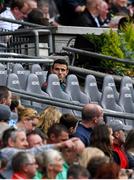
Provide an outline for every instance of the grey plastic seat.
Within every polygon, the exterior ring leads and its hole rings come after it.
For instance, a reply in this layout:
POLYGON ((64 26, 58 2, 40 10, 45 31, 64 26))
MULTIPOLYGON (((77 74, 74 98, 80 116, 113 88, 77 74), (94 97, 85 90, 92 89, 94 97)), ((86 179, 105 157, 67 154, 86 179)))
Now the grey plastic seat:
POLYGON ((133 101, 134 103, 134 92, 132 79, 128 76, 124 76, 121 80, 120 91, 121 93, 121 89, 124 87, 129 87, 131 91, 133 101))
POLYGON ((5 86, 6 86, 7 80, 7 70, 6 72, 5 67, 1 62, 0 65, 0 85, 5 86))
POLYGON ((95 102, 99 104, 100 104, 101 98, 102 93, 99 91, 96 80, 95 76, 91 75, 87 75, 85 80, 85 84, 84 89, 85 94, 87 94, 91 100, 91 102, 95 102))
POLYGON ((78 101, 79 103, 86 104, 90 102, 90 98, 84 93, 81 91, 77 76, 73 74, 69 74, 71 75, 68 75, 67 79, 67 83, 66 87, 65 92, 68 93, 73 101, 78 101))
POLYGON ((37 75, 40 83, 40 87, 45 81, 46 77, 44 74, 46 73, 43 73, 43 72, 40 65, 38 64, 33 64, 31 68, 31 73, 33 73, 37 75))
MULTIPOLYGON (((131 91, 129 87, 123 87, 121 90, 120 94, 119 101, 120 106, 124 109, 125 112, 130 113, 134 113, 134 105, 132 97, 131 91)), ((134 128, 134 121, 132 120, 125 120, 126 124, 132 125, 134 128)))
POLYGON ((7 87, 15 89, 21 90, 21 88, 18 76, 14 73, 10 73, 8 76, 7 81, 7 87))
POLYGON ((102 92, 102 94, 106 86, 110 86, 113 90, 115 95, 115 99, 118 104, 119 96, 119 94, 116 88, 115 82, 112 75, 106 75, 103 80, 102 92))
MULTIPOLYGON (((39 80, 36 74, 30 73, 28 77, 26 90, 27 92, 34 93, 40 95, 44 95, 44 97, 49 97, 49 95, 41 90, 41 89, 40 85, 39 80)), ((41 103, 34 102, 30 103, 37 108, 38 106, 38 110, 40 107, 40 109, 44 107, 45 107, 45 105, 41 103)))
POLYGON ((24 91, 26 88, 28 75, 30 72, 28 74, 28 71, 25 71, 23 67, 20 63, 16 63, 15 65, 14 63, 13 69, 13 73, 17 74, 18 77, 20 82, 21 87, 24 91))
MULTIPOLYGON (((111 88, 113 87, 107 86, 106 86, 103 91, 101 103, 101 106, 105 109, 106 109, 119 112, 123 112, 123 108, 119 106, 116 102, 113 89, 111 88)), ((107 116, 106 119, 106 121, 107 123, 111 121, 112 120, 116 119, 117 118, 107 116)), ((119 119, 122 120, 124 123, 124 120, 123 119, 119 119)))
MULTIPOLYGON (((60 84, 58 76, 55 74, 50 74, 48 77, 48 85, 46 91, 49 95, 51 97, 52 97, 65 100, 70 101, 71 101, 71 99, 69 95, 62 90, 60 84)), ((60 111, 61 109, 62 113, 69 113, 74 114, 72 110, 65 108, 60 109, 59 107, 60 111)))
MULTIPOLYGON (((71 98, 72 102, 76 103, 77 104, 81 104, 79 103, 83 104, 86 104, 90 102, 90 98, 84 93, 81 91, 79 83, 76 75, 72 74, 71 74, 67 76, 67 83, 65 91, 71 98)), ((81 117, 81 112, 77 111, 75 111, 75 115, 79 117, 81 117)))

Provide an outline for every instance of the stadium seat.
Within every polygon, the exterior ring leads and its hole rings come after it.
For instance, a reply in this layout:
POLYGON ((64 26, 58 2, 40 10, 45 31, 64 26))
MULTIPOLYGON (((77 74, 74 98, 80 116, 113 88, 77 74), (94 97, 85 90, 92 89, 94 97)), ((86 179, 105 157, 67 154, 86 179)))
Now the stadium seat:
POLYGON ((6 72, 5 67, 1 62, 0 65, 0 85, 5 86, 6 86, 7 80, 7 70, 6 72))
MULTIPOLYGON (((48 77, 48 85, 46 91, 49 95, 51 97, 52 97, 65 100, 69 101, 71 100, 70 96, 61 89, 59 79, 57 75, 55 74, 50 74, 48 77)), ((65 108, 59 108, 62 113, 69 113, 73 114, 73 111, 69 109, 65 108)))
POLYGON ((79 103, 86 104, 90 102, 90 98, 84 93, 81 91, 79 83, 76 75, 72 74, 71 74, 67 76, 67 83, 66 87, 65 92, 68 93, 73 101, 78 101, 79 103))
POLYGON ((45 82, 46 78, 45 72, 44 74, 43 72, 40 65, 38 64, 33 64, 31 68, 31 73, 33 73, 37 75, 40 83, 40 86, 45 82))
MULTIPOLYGON (((119 101, 120 106, 124 109, 125 112, 130 113, 134 113, 134 105, 132 97, 131 91, 129 87, 122 87, 120 94, 119 101)), ((132 125, 134 128, 134 121, 132 120, 125 120, 126 124, 132 125)))
POLYGON ((18 77, 15 73, 11 73, 8 75, 7 82, 7 87, 15 89, 21 90, 20 82, 18 77))
MULTIPOLYGON (((44 95, 44 97, 49 97, 49 95, 41 90, 41 89, 40 85, 39 80, 36 74, 30 73, 28 77, 27 85, 26 90, 28 92, 40 95, 44 95)), ((44 104, 35 102, 30 103, 32 104, 32 106, 36 107, 37 110, 44 108, 46 106, 44 104)))
MULTIPOLYGON (((123 110, 116 102, 114 92, 112 88, 113 87, 107 86, 106 86, 103 91, 101 103, 101 106, 105 109, 111 110, 119 112, 123 112, 123 110)), ((116 119, 117 118, 107 116, 106 119, 106 121, 107 123, 111 121, 112 120, 116 119)), ((119 119, 122 120, 124 123, 124 120, 123 119, 119 119)))
POLYGON ((95 76, 91 75, 87 75, 85 80, 85 84, 84 89, 85 95, 86 93, 91 100, 91 102, 95 102, 99 104, 100 104, 101 98, 102 93, 99 91, 96 80, 95 76))
POLYGON ((120 91, 121 93, 121 89, 124 87, 129 87, 131 91, 133 101, 134 103, 134 92, 132 79, 128 76, 124 76, 124 78, 123 76, 121 80, 120 91))
POLYGON ((17 74, 17 75, 19 79, 21 88, 24 90, 26 89, 28 75, 30 72, 28 74, 28 71, 25 71, 23 67, 20 63, 15 63, 17 64, 14 64, 12 72, 16 74, 17 74))
POLYGON ((119 98, 119 94, 116 88, 115 82, 112 75, 106 75, 103 80, 102 92, 102 94, 106 86, 109 86, 113 89, 115 97, 116 102, 118 103, 119 98))

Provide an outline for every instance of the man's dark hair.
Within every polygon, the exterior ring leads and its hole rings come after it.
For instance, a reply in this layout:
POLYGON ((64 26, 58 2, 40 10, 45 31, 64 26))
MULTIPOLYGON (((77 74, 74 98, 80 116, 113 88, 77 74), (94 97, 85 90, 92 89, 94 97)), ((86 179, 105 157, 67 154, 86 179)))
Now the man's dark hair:
POLYGON ((68 64, 66 60, 62 59, 59 59, 55 60, 52 66, 53 69, 54 67, 54 65, 57 64, 63 64, 67 66, 67 70, 68 68, 68 64))
POLYGON ((67 132, 68 134, 68 132, 67 128, 63 125, 57 123, 53 124, 48 130, 48 133, 47 134, 49 138, 51 134, 54 134, 57 138, 61 133, 62 131, 67 132))
POLYGON ((8 145, 8 141, 11 136, 12 132, 16 131, 16 129, 14 128, 10 128, 6 129, 3 133, 2 138, 2 147, 7 147, 8 145))
POLYGON ((8 98, 9 94, 9 89, 5 86, 0 86, 0 100, 1 102, 3 98, 8 98))
POLYGON ((68 178, 75 179, 80 179, 80 176, 87 177, 89 178, 90 176, 90 174, 86 168, 82 166, 77 164, 78 165, 75 164, 73 165, 71 165, 68 170, 67 173, 67 178, 70 179, 68 178))
POLYGON ((64 125, 67 129, 71 128, 71 127, 75 128, 78 121, 76 117, 72 114, 68 114, 70 113, 66 114, 63 114, 60 119, 60 124, 64 125))
POLYGON ((13 9, 16 7, 20 10, 23 8, 26 1, 27 0, 12 0, 11 3, 10 8, 13 9))

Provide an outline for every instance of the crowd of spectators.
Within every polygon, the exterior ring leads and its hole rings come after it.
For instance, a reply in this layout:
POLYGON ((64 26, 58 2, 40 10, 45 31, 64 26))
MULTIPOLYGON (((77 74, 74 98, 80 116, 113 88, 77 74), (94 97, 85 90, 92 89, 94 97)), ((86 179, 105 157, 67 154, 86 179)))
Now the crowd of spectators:
MULTIPOLYGON (((53 106, 48 106, 40 113, 36 111, 36 109, 23 106, 18 97, 13 96, 10 90, 4 86, 0 86, 0 155, 0 178, 17 179, 72 179, 70 178, 87 179, 93 178, 100 179, 111 179, 134 178, 134 145, 133 141, 134 135, 134 128, 125 124, 119 119, 108 121, 108 124, 103 118, 103 110, 100 105, 93 103, 85 104, 83 107, 81 117, 77 117, 73 114, 62 114, 58 108, 53 106), (12 113, 17 115, 13 116, 12 113), (12 103, 12 109, 10 107, 12 103), (13 104, 15 105, 13 109, 13 104)), ((66 82, 67 73, 64 74, 64 68, 68 70, 68 66, 65 62, 58 59, 54 61, 51 69, 56 66, 56 71, 51 71, 48 73, 56 73, 60 80, 66 82)))
MULTIPOLYGON (((40 114, 35 108, 23 106, 19 98, 12 94, 10 90, 4 86, 0 86, 0 171, 0 178, 13 179, 88 179, 92 178, 99 179, 113 179, 134 178, 134 131, 133 127, 126 125, 120 119, 105 122, 103 118, 103 109, 100 105, 93 103, 85 104, 82 110, 81 117, 77 117, 73 114, 62 114, 58 108, 53 106, 47 106, 40 114)), ((120 17, 129 17, 133 18, 133 2, 129 2, 126 0, 114 0, 110 1, 98 0, 48 0, 13 0, 1 2, 1 17, 6 17, 15 20, 25 21, 45 25, 52 25, 56 26, 60 25, 75 26, 100 27, 115 27, 116 23, 114 22, 120 17)), ((68 65, 64 60, 59 59, 55 60, 49 72, 57 75, 59 80, 63 92, 66 86, 66 78, 69 72, 68 65)), ((20 25, 4 21, 0 21, 0 29, 13 30, 20 28, 20 25)), ((46 91, 48 84, 47 80, 42 85, 42 90, 46 91)))
MULTIPOLYGON (((1 10, 0 16, 14 20, 26 21, 29 22, 42 25, 48 26, 50 25, 55 26, 62 25, 71 26, 94 27, 117 27, 120 19, 123 17, 128 17, 132 20, 133 19, 134 9, 134 2, 129 0, 113 0, 109 1, 105 0, 73 0, 75 1, 69 0, 33 0, 6 0, 3 2, 1 2, 1 10)), ((20 24, 16 24, 7 22, 0 21, 0 25, 1 29, 11 30, 15 30, 19 28, 20 28, 20 24)))

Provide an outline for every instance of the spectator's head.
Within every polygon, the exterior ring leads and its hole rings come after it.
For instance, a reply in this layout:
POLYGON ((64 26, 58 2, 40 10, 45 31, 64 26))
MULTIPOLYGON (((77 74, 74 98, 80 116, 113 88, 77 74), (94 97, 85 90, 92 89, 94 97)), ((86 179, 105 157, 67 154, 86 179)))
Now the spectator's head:
POLYGON ((92 179, 93 178, 94 179, 96 175, 97 170, 101 167, 102 164, 107 163, 111 160, 106 156, 97 156, 92 158, 91 158, 87 165, 87 169, 90 173, 92 179))
POLYGON ((11 7, 10 5, 11 9, 11 10, 13 14, 16 19, 17 20, 21 20, 27 17, 27 16, 31 9, 30 10, 29 4, 25 1, 27 0, 12 0, 11 3, 11 7))
POLYGON ((8 128, 10 129, 5 130, 2 137, 2 143, 4 147, 12 147, 17 148, 24 149, 28 147, 28 144, 25 131, 23 130, 19 130, 12 128, 8 128))
POLYGON ((119 179, 120 170, 120 166, 113 162, 108 162, 110 163, 105 163, 100 166, 97 170, 96 174, 95 179, 119 179))
POLYGON ((37 131, 32 131, 28 133, 27 134, 27 140, 29 144, 30 149, 31 148, 34 147, 38 147, 42 145, 43 145, 43 140, 39 134, 37 133, 35 132, 37 131))
POLYGON ((128 3, 128 0, 113 0, 114 4, 117 6, 122 7, 126 7, 128 3))
POLYGON ((55 179, 57 174, 62 171, 62 167, 64 162, 63 158, 60 152, 56 150, 52 149, 49 149, 45 151, 37 156, 37 160, 39 167, 42 171, 45 174, 43 175, 49 179, 55 179))
POLYGON ((125 141, 125 132, 130 130, 133 128, 131 126, 127 125, 126 125, 120 120, 113 120, 109 122, 108 125, 111 129, 112 127, 114 139, 114 144, 122 145, 125 141))
POLYGON ((58 59, 56 60, 55 60, 52 66, 51 73, 53 73, 57 75, 60 81, 64 81, 66 77, 67 76, 69 71, 68 66, 68 64, 66 60, 62 59, 58 59))
POLYGON ((11 105, 11 101, 12 97, 11 91, 9 91, 9 89, 5 86, 0 86, 0 104, 4 104, 10 106, 11 105))
POLYGON ((134 149, 134 140, 133 142, 134 136, 134 129, 133 129, 129 131, 126 138, 125 145, 124 146, 126 151, 132 151, 133 153, 134 149))
POLYGON ((36 162, 35 158, 31 153, 25 152, 19 152, 16 154, 15 155, 12 160, 12 164, 13 172, 15 173, 19 173, 27 179, 32 179, 34 177, 38 166, 36 162))
POLYGON ((86 3, 87 10, 94 16, 97 16, 95 17, 99 16, 99 13, 101 12, 99 12, 102 1, 103 0, 97 0, 91 1, 93 0, 87 0, 86 3))
POLYGON ((58 123, 59 123, 61 115, 62 115, 58 108, 54 106, 48 106, 48 107, 43 110, 45 111, 42 111, 40 115, 38 127, 46 134, 47 134, 48 130, 53 124, 58 123))
POLYGON ((20 128, 23 128, 29 131, 33 130, 34 129, 36 125, 36 121, 34 120, 39 119, 39 116, 36 110, 32 108, 23 108, 25 109, 20 109, 18 112, 19 123, 16 125, 20 128))
POLYGON ((111 157, 112 155, 112 147, 113 141, 113 137, 112 133, 113 135, 112 129, 107 126, 108 125, 102 124, 97 126, 93 129, 93 131, 91 137, 91 145, 94 147, 96 147, 102 150, 107 156, 111 157))
POLYGON ((86 147, 80 155, 79 160, 80 165, 86 168, 89 161, 94 157, 104 157, 105 155, 103 151, 98 148, 92 147, 87 147, 87 149, 86 147))
POLYGON ((48 134, 47 132, 48 138, 48 142, 54 144, 52 143, 57 143, 68 140, 69 139, 69 135, 68 131, 66 127, 60 124, 53 124, 48 130, 48 134))
POLYGON ((64 125, 68 130, 70 135, 74 133, 75 132, 78 121, 76 117, 72 114, 63 114, 60 119, 60 124, 64 125))
POLYGON ((42 11, 38 8, 33 8, 35 9, 32 9, 30 13, 28 15, 27 19, 26 19, 28 22, 37 24, 47 26, 49 25, 48 19, 44 17, 44 15, 42 11))
POLYGON ((99 8, 99 15, 100 19, 104 21, 107 17, 109 11, 109 7, 107 2, 106 1, 102 1, 102 2, 99 8))
POLYGON ((102 107, 96 104, 90 104, 92 103, 88 104, 87 104, 83 107, 82 112, 82 122, 88 124, 89 124, 90 127, 95 127, 95 126, 104 122, 103 119, 103 109, 101 108, 102 107))
POLYGON ((86 168, 82 166, 77 164, 78 165, 71 165, 68 170, 67 173, 67 178, 70 179, 89 179, 90 175, 90 174, 86 168))

